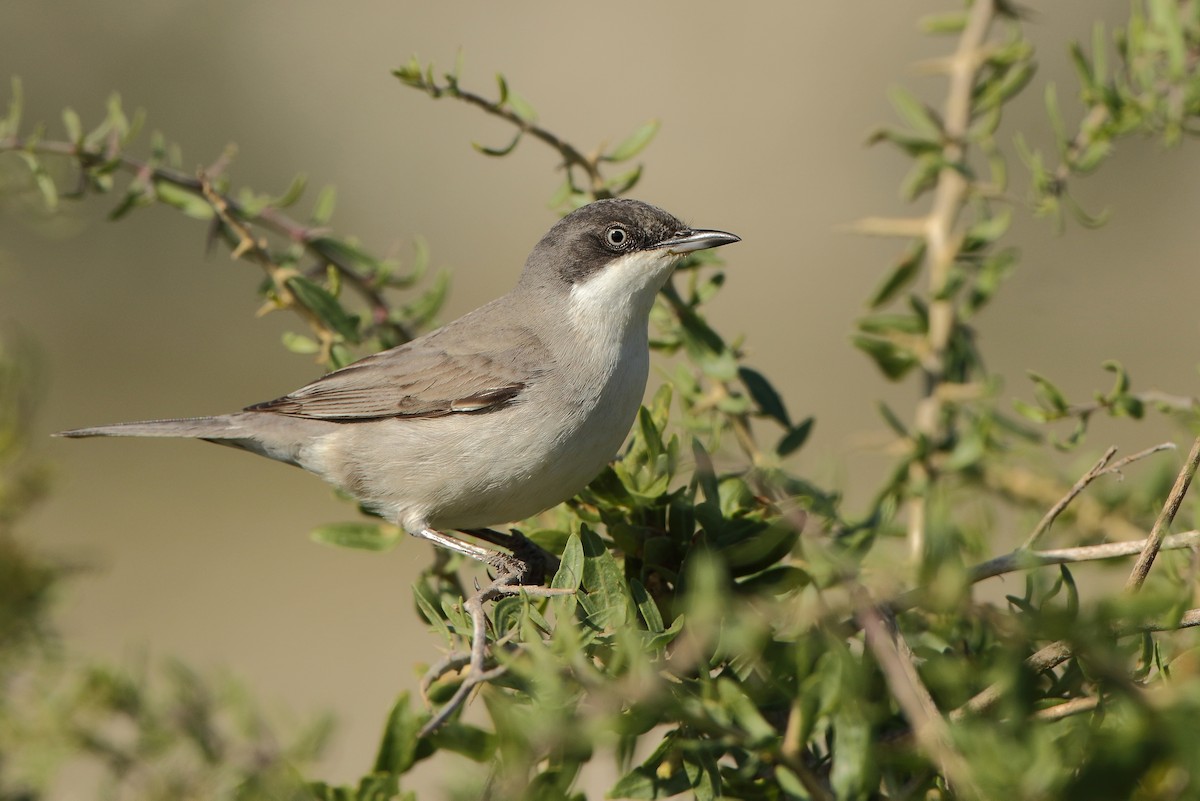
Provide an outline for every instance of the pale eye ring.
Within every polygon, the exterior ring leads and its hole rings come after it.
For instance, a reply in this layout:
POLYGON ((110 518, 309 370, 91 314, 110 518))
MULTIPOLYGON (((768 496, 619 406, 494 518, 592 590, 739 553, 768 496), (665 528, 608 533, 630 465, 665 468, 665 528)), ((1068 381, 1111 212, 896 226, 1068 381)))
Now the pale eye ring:
POLYGON ((605 233, 605 241, 608 246, 615 250, 623 250, 629 247, 631 242, 631 238, 624 226, 617 224, 609 227, 605 233))

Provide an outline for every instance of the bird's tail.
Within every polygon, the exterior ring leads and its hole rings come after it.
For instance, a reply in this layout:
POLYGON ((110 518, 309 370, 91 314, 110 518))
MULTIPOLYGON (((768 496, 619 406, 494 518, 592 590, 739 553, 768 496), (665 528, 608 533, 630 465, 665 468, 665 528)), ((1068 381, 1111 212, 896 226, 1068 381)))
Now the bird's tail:
POLYGON ((68 430, 56 433, 54 436, 77 438, 110 436, 119 437, 169 437, 210 439, 219 440, 245 436, 245 432, 237 430, 229 416, 203 417, 156 420, 121 423, 68 430))

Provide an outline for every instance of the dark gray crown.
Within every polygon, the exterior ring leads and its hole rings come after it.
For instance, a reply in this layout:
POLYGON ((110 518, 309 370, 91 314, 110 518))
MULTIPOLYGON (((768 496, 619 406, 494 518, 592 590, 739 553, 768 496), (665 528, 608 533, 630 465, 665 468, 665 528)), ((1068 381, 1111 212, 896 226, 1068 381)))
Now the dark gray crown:
POLYGON ((568 283, 578 283, 624 253, 652 248, 686 230, 687 226, 674 216, 652 205, 634 199, 606 199, 593 202, 574 211, 559 220, 535 246, 527 262, 522 279, 543 281, 552 275, 568 283), (613 233, 618 228, 624 236, 613 233))

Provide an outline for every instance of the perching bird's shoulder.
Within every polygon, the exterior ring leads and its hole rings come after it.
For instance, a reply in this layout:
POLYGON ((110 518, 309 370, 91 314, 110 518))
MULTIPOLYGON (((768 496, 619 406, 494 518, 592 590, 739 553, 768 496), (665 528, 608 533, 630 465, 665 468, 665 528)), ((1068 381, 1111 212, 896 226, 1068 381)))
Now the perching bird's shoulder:
POLYGON ((541 339, 529 329, 518 324, 476 327, 470 319, 482 310, 406 344, 367 357, 331 373, 281 398, 247 407, 246 411, 272 412, 292 416, 340 422, 351 422, 392 418, 422 418, 493 411, 513 403, 544 372, 552 357, 541 339))

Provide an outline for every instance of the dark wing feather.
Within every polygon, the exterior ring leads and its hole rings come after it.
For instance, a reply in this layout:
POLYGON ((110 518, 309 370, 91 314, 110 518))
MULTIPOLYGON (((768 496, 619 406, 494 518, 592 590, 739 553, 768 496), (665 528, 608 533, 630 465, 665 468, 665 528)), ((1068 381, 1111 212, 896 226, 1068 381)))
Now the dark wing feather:
POLYGON ((453 331, 445 328, 394 349, 375 354, 325 376, 284 397, 247 407, 246 411, 262 411, 337 422, 353 422, 393 417, 408 418, 436 417, 459 413, 479 413, 498 409, 514 401, 528 385, 540 375, 549 355, 541 341, 525 328, 502 326, 485 339, 469 333, 480 326, 466 325, 453 331))

